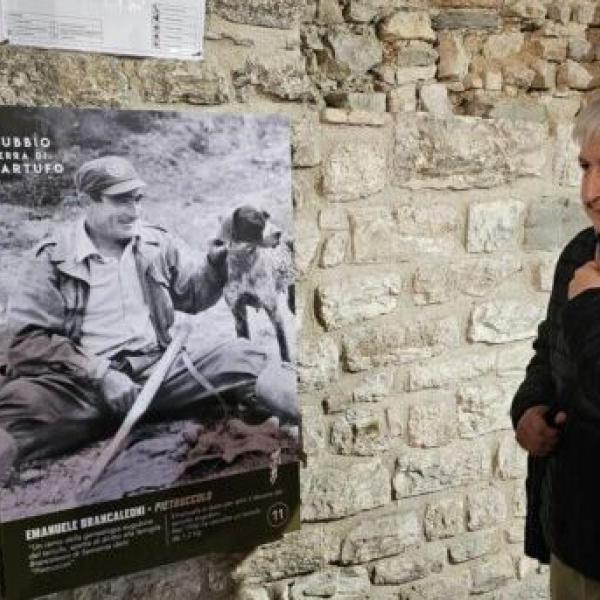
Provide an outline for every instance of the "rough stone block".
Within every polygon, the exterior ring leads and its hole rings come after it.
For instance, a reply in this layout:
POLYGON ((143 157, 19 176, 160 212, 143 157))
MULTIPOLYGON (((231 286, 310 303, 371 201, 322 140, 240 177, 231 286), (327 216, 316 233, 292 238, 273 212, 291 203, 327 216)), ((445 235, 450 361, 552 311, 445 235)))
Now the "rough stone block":
POLYGON ((500 536, 498 530, 485 530, 468 534, 452 540, 448 546, 448 555, 451 563, 456 564, 472 560, 496 551, 500 548, 500 536))
POLYGON ((257 547, 243 559, 233 572, 234 579, 243 579, 246 583, 270 581, 316 571, 325 566, 327 559, 326 541, 324 532, 321 528, 305 527, 300 531, 289 534, 282 539, 273 543, 257 547))
POLYGON ((431 26, 431 20, 428 12, 422 11, 399 11, 386 18, 380 23, 379 30, 379 38, 385 41, 412 40, 420 40, 433 42, 436 38, 431 26))
POLYGON ((436 392, 433 398, 426 400, 422 400, 410 406, 408 412, 407 441, 410 446, 426 448, 437 447, 446 445, 456 437, 457 424, 455 403, 452 398, 443 397, 439 398, 440 394, 436 392))
POLYGON ((550 292, 551 291, 554 275, 555 266, 558 258, 555 254, 547 254, 539 259, 535 268, 535 281, 538 291, 550 292))
POLYGON ((453 574, 449 575, 434 576, 403 586, 398 593, 398 600, 467 600, 469 596, 469 590, 470 584, 468 574, 453 574))
POLYGON ((344 207, 333 205, 322 209, 319 214, 319 225, 321 229, 325 229, 341 231, 348 231, 349 227, 348 213, 344 207))
POLYGON ((412 40, 407 42, 399 48, 397 55, 397 65, 401 67, 414 67, 435 65, 438 58, 438 53, 429 43, 417 40, 412 40))
POLYGON ((534 89, 543 90, 554 89, 556 82, 556 65, 552 63, 539 59, 532 62, 532 68, 535 73, 535 76, 531 84, 531 88, 534 89))
POLYGON ((333 92, 326 96, 327 105, 332 107, 353 110, 365 111, 381 113, 386 111, 386 94, 381 92, 364 93, 356 92, 333 92))
POLYGON ((543 150, 546 142, 546 128, 539 124, 521 122, 517 124, 504 120, 483 120, 478 118, 457 116, 446 118, 420 113, 410 116, 399 113, 396 117, 396 140, 393 171, 395 184, 424 187, 465 189, 471 187, 491 187, 524 176, 543 176, 548 157, 543 150))
POLYGON ((322 408, 318 406, 302 404, 302 439, 303 449, 306 454, 311 455, 317 454, 325 449, 327 445, 327 429, 325 419, 322 408))
POLYGON ((386 408, 386 418, 390 436, 395 437, 404 437, 406 428, 407 416, 407 412, 405 407, 401 405, 397 405, 386 408))
POLYGON ((540 27, 543 23, 546 15, 547 9, 541 1, 537 0, 509 0, 503 5, 502 15, 508 17, 516 17, 524 20, 529 25, 540 27))
POLYGON ((556 63, 562 63, 567 57, 567 40, 563 37, 540 37, 531 38, 527 46, 530 53, 546 60, 556 63))
POLYGON ((445 356, 410 366, 408 373, 407 387, 409 391, 433 388, 442 388, 447 387, 457 382, 475 378, 493 371, 495 366, 494 356, 488 353, 475 352, 454 356, 445 356))
MULTIPOLYGON (((293 171, 292 186, 292 193, 293 205, 297 211, 312 211, 321 203, 321 199, 317 195, 315 179, 316 175, 313 169, 297 169, 293 171)), ((296 243, 299 241, 296 238, 296 243)))
POLYGON ((401 555, 375 562, 372 566, 371 578, 374 585, 398 585, 417 580, 442 571, 445 564, 446 554, 445 547, 441 544, 428 543, 414 550, 408 551, 401 555))
POLYGON ((481 30, 497 30, 500 26, 500 21, 498 12, 494 10, 478 9, 467 9, 458 8, 454 9, 441 10, 432 20, 432 25, 435 30, 454 29, 481 30))
POLYGON ((525 480, 520 481, 516 482, 514 490, 513 501, 513 513, 515 517, 526 517, 526 509, 527 503, 525 491, 525 480))
POLYGON ((351 73, 365 73, 382 61, 382 45, 378 40, 370 36, 347 33, 341 30, 333 32, 328 35, 329 42, 333 51, 334 58, 341 68, 351 73))
POLYGON ((367 571, 364 567, 354 567, 338 569, 331 568, 295 580, 290 590, 289 600, 303 600, 307 598, 342 598, 355 599, 366 598, 370 589, 370 583, 367 571))
POLYGON ((317 13, 317 20, 319 24, 328 25, 344 24, 344 18, 341 7, 337 0, 319 0, 319 3, 317 13))
POLYGON ((467 74, 469 66, 469 57, 465 49, 462 36, 455 32, 442 32, 439 33, 439 41, 438 46, 439 60, 437 76, 441 80, 462 81, 467 74))
POLYGON ((433 502, 428 503, 425 511, 424 524, 425 535, 428 541, 442 539, 456 536, 464 531, 464 506, 462 498, 458 497, 449 497, 433 502))
POLYGON ((313 339, 301 338, 298 350, 298 356, 297 365, 298 371, 299 391, 308 391, 321 389, 338 379, 339 351, 336 342, 330 338, 323 336, 317 339, 313 339))
MULTIPOLYGON (((214 65, 209 59, 206 63, 175 61, 138 61, 134 66, 135 75, 132 79, 137 92, 145 101, 157 103, 182 102, 195 105, 218 105, 233 100, 234 92, 229 71, 221 65, 214 65)), ((84 80, 92 76, 99 80, 103 77, 103 69, 86 60, 88 74, 85 78, 79 70, 66 62, 62 67, 66 72, 70 72, 74 78, 78 78, 78 82, 74 89, 82 89, 92 87, 84 80)), ((115 86, 98 80, 98 89, 104 89, 104 94, 115 86)), ((122 79, 122 77, 114 77, 115 82, 122 79)))
POLYGON ((389 0, 350 0, 348 10, 348 17, 351 21, 365 23, 373 20, 380 15, 380 12, 390 6, 389 0))
POLYGON ((589 225, 581 207, 580 201, 575 198, 542 197, 531 201, 525 222, 525 240, 524 245, 526 250, 540 250, 555 251, 561 248, 578 232, 589 225))
POLYGON ((434 79, 436 74, 436 65, 429 65, 431 66, 413 67, 399 67, 396 72, 396 84, 403 86, 409 84, 413 84, 418 81, 425 81, 434 79))
POLYGON ((345 261, 348 251, 350 238, 348 232, 342 231, 334 231, 325 238, 321 254, 320 263, 320 267, 329 268, 337 266, 341 264, 345 261))
MULTIPOLYGON (((506 89, 507 87, 514 88, 525 90, 531 89, 536 78, 536 72, 519 57, 514 56, 505 60, 502 69, 503 81, 506 89)), ((513 91, 512 95, 516 95, 513 91)))
POLYGON ((390 474, 378 459, 363 461, 352 459, 342 459, 338 461, 320 462, 311 470, 304 471, 301 481, 302 499, 302 519, 309 521, 342 518, 359 512, 387 504, 391 501, 390 474))
POLYGON ((241 3, 236 0, 214 0, 212 6, 215 13, 230 21, 253 25, 277 28, 290 29, 297 25, 302 13, 303 3, 296 0, 251 0, 241 3))
POLYGON ((522 599, 533 600, 548 600, 549 596, 548 575, 532 578, 525 582, 521 582, 509 585, 495 592, 495 597, 499 600, 518 600, 522 599))
POLYGON ((569 59, 558 67, 557 74, 557 86, 560 88, 570 88, 575 90, 586 91, 593 89, 600 84, 600 74, 595 65, 589 64, 582 64, 569 59))
POLYGON ((355 261, 359 263, 398 261, 406 261, 412 259, 418 253, 439 255, 458 250, 458 233, 461 227, 461 218, 458 213, 456 207, 442 200, 436 199, 434 207, 427 203, 402 203, 391 211, 386 208, 363 208, 351 210, 350 217, 355 261))
POLYGON ((402 453, 397 462, 393 483, 396 494, 399 498, 429 493, 483 480, 489 478, 491 470, 491 458, 489 448, 484 444, 470 441, 456 444, 440 449, 422 450, 409 449, 402 453))
POLYGON ((247 60, 244 66, 234 72, 234 83, 235 87, 242 90, 249 86, 253 86, 259 91, 269 96, 276 97, 282 100, 297 101, 312 99, 314 95, 311 82, 306 72, 306 66, 304 58, 297 52, 287 51, 289 52, 274 52, 266 54, 256 54, 247 60))
POLYGON ((490 252, 516 245, 521 237, 522 219, 526 205, 519 201, 508 200, 480 203, 481 202, 472 203, 469 207, 467 241, 467 251, 472 252, 490 252))
POLYGON ((386 152, 382 145, 357 140, 338 144, 331 149, 325 161, 323 180, 323 192, 333 201, 347 201, 362 198, 380 191, 387 183, 386 152))
POLYGON ((341 551, 341 563, 345 565, 350 564, 358 564, 399 554, 403 552, 408 548, 421 542, 423 538, 421 523, 415 511, 402 513, 371 517, 355 525, 342 540, 341 551))
POLYGON ((526 473, 527 456, 523 449, 517 444, 513 434, 502 437, 499 443, 494 462, 494 467, 495 475, 500 479, 504 480, 525 477, 526 473))
POLYGON ((390 113, 405 112, 416 111, 416 101, 417 97, 416 86, 415 84, 408 84, 389 91, 387 99, 387 108, 390 113))
POLYGON ((507 519, 508 513, 506 499, 502 491, 498 488, 488 487, 468 494, 466 506, 467 522, 467 527, 469 531, 474 531, 499 524, 507 519))
POLYGON ((392 374, 385 371, 368 373, 357 385, 354 389, 352 395, 354 402, 376 402, 388 396, 392 393, 394 382, 392 374))
POLYGON ((571 13, 572 9, 571 5, 565 4, 561 2, 555 2, 547 6, 547 18, 561 23, 565 25, 568 23, 571 17, 571 13))
POLYGON ((518 556, 516 566, 517 578, 521 580, 525 579, 536 572, 538 564, 539 564, 537 560, 532 559, 526 556, 518 556))
POLYGON ((502 91, 502 74, 500 71, 490 70, 484 73, 484 86, 486 90, 491 91, 502 91))
POLYGON ((412 320, 407 323, 389 323, 385 326, 365 326, 357 328, 343 336, 342 343, 345 367, 352 372, 394 364, 404 364, 435 355, 460 344, 461 336, 460 324, 457 318, 451 316, 438 319, 412 320))
POLYGON ((303 278, 309 270, 316 256, 320 240, 320 231, 314 218, 302 217, 299 216, 295 221, 295 252, 294 256, 295 264, 299 278, 303 278))
POLYGON ((468 335, 469 341, 496 344, 520 340, 533 337, 538 324, 544 316, 544 307, 537 305, 530 301, 524 302, 507 300, 503 301, 497 300, 476 306, 472 312, 468 335))
POLYGON ((472 588, 472 593, 479 594, 497 589, 509 582, 515 575, 514 569, 511 557, 506 554, 501 554, 485 559, 479 564, 471 568, 472 588))
POLYGON ((441 8, 485 8, 498 9, 501 4, 500 0, 435 0, 434 5, 441 8))
POLYGON ((237 598, 240 600, 270 600, 270 595, 267 589, 261 586, 242 586, 237 593, 237 598))
POLYGON ((343 455, 368 456, 375 456, 385 451, 389 442, 389 438, 386 423, 382 409, 375 409, 363 406, 347 409, 344 415, 335 418, 332 423, 330 441, 334 451, 343 455))
POLYGON ((424 263, 416 269, 413 279, 414 300, 417 305, 443 303, 455 298, 458 292, 477 297, 485 296, 499 287, 503 281, 520 271, 522 267, 520 258, 515 255, 508 254, 501 257, 480 258, 456 263, 448 263, 438 262, 430 264, 424 263))
POLYGON ((442 83, 423 84, 420 88, 419 93, 421 108, 430 113, 441 116, 447 116, 453 114, 453 108, 448 96, 447 86, 442 83))
POLYGON ((589 62, 595 60, 595 49, 591 43, 585 38, 570 38, 568 41, 568 57, 573 60, 579 62, 589 62))
POLYGON ((523 378, 525 369, 533 354, 531 343, 527 342, 520 343, 500 348, 497 355, 496 370, 499 377, 511 377, 521 379, 523 378))
MULTIPOLYGON (((578 162, 579 147, 572 139, 572 129, 571 124, 559 123, 556 126, 556 131, 554 143, 553 170, 553 177, 554 181, 557 185, 574 187, 579 186, 581 178, 581 169, 578 162)), ((583 221, 583 214, 580 209, 576 214, 575 210, 571 216, 580 221, 583 221)), ((564 206, 558 210, 564 214, 564 206)), ((579 205, 575 201, 570 204, 579 205)))
POLYGON ((292 151, 293 165, 296 167, 312 167, 321 163, 321 156, 319 138, 319 117, 317 111, 307 111, 292 121, 292 151))
MULTIPOLYGON (((376 67, 371 71, 377 83, 374 85, 379 89, 387 90, 396 84, 396 70, 397 66, 389 63, 384 62, 376 67)), ((415 42, 418 43, 425 43, 423 42, 415 42)))
POLYGON ((576 22, 584 25, 588 25, 594 21, 595 14, 597 7, 596 3, 592 2, 580 2, 574 4, 572 8, 572 20, 576 22))
POLYGON ((471 438, 495 431, 510 428, 511 424, 508 414, 511 398, 504 387, 500 384, 484 382, 486 383, 468 383, 461 386, 457 392, 458 426, 461 437, 471 438))
POLYGON ((319 285, 316 292, 317 315, 327 331, 369 320, 381 315, 388 314, 396 309, 398 302, 398 297, 402 288, 402 281, 397 277, 383 277, 379 275, 362 275, 340 279, 319 285))
POLYGON ((525 524, 523 519, 514 519, 506 528, 506 541, 510 544, 523 544, 525 537, 525 524))
POLYGON ((498 34, 490 35, 486 40, 483 47, 483 55, 490 60, 503 60, 512 55, 518 54, 523 47, 525 39, 524 34, 520 32, 508 32, 498 34))

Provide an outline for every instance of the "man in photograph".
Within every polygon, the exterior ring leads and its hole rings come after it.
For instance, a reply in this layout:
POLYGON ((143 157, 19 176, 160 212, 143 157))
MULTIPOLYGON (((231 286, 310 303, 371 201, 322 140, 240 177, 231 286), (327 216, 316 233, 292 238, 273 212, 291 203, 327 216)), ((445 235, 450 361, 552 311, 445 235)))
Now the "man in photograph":
POLYGON ((534 347, 535 353, 527 368, 525 379, 518 390, 512 404, 511 414, 518 442, 528 452, 527 511, 525 549, 527 554, 550 564, 550 589, 553 600, 589 600, 600 597, 600 480, 597 471, 600 454, 600 245, 600 98, 596 98, 583 108, 576 120, 573 137, 580 147, 579 160, 582 172, 581 195, 584 211, 592 226, 580 232, 564 248, 558 261, 546 318, 539 327, 534 347))
MULTIPOLYGON (((81 164, 75 175, 76 189, 85 200, 85 216, 39 245, 14 289, 8 312, 10 335, 6 381, 0 388, 0 478, 6 480, 13 466, 24 460, 49 457, 77 449, 114 432, 128 412, 145 381, 171 341, 171 331, 176 311, 193 314, 209 309, 220 299, 226 278, 226 246, 211 243, 205 257, 197 256, 180 240, 162 228, 141 221, 140 212, 146 185, 129 161, 119 156, 106 156, 81 164)), ((275 415, 285 422, 297 423, 298 413, 293 389, 269 393, 269 386, 260 383, 261 373, 268 371, 269 359, 261 347, 244 338, 225 339, 209 351, 200 353, 191 348, 171 367, 147 414, 152 419, 200 417, 211 402, 210 391, 221 400, 220 388, 229 390, 223 396, 233 407, 242 404, 262 417, 275 415)))

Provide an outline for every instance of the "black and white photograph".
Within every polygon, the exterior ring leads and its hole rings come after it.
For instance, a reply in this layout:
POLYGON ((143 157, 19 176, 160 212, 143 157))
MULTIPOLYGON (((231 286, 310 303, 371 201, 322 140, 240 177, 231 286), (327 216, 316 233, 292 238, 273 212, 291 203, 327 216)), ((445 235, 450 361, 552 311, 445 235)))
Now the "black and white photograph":
POLYGON ((293 240, 289 124, 283 117, 266 115, 1 107, 0 118, 0 520, 6 522, 207 481, 222 482, 237 474, 267 469, 273 482, 282 465, 297 463, 300 455, 298 402, 296 393, 293 240))

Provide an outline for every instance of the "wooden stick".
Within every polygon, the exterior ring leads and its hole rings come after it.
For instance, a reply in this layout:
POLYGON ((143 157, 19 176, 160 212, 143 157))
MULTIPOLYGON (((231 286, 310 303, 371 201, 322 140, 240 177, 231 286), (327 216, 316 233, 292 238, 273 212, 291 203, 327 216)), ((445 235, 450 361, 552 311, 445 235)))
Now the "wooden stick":
POLYGON ((176 334, 156 365, 111 442, 105 448, 92 468, 90 474, 90 479, 87 485, 87 490, 91 489, 111 461, 122 448, 127 437, 133 427, 146 411, 160 387, 169 369, 175 360, 181 348, 184 344, 189 334, 189 326, 183 326, 176 334))

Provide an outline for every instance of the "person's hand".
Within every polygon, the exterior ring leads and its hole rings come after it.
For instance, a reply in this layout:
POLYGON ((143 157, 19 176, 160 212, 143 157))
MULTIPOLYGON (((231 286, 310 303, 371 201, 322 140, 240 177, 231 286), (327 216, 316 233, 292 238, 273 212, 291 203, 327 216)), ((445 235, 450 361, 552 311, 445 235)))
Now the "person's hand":
POLYGON ((560 435, 560 427, 566 422, 566 413, 561 411, 557 413, 554 419, 554 427, 549 426, 546 422, 544 415, 548 410, 548 406, 543 405, 539 405, 530 408, 522 415, 518 422, 516 429, 516 438, 519 445, 533 455, 538 456, 544 456, 550 453, 557 443, 560 435))
POLYGON ((596 262, 597 261, 589 261, 574 271, 574 275, 569 284, 568 289, 568 298, 571 299, 588 289, 595 288, 600 288, 600 270, 596 262))
POLYGON ((113 411, 119 414, 125 414, 129 411, 139 392, 140 386, 136 384, 125 374, 114 369, 108 369, 100 383, 100 389, 105 401, 113 411))

